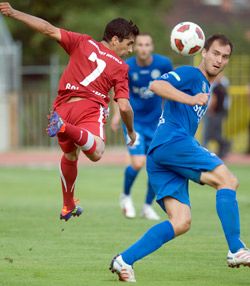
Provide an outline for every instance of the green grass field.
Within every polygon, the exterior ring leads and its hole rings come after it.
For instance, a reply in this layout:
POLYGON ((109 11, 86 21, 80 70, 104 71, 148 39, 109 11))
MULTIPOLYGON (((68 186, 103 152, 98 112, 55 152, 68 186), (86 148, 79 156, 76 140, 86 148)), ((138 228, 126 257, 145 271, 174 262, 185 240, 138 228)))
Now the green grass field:
MULTIPOLYGON (((155 223, 139 218, 132 220, 126 220, 121 214, 118 203, 118 198, 121 190, 123 169, 119 167, 101 167, 92 165, 94 167, 80 167, 77 185, 77 194, 86 212, 79 218, 74 218, 66 223, 58 220, 61 207, 61 194, 57 169, 0 168, 0 267, 0 286, 32 286, 101 285, 118 285, 117 277, 108 270, 110 261, 113 256, 127 247, 155 223)), ((167 244, 156 252, 135 264, 135 272, 138 285, 178 285, 182 286, 187 285, 249 285, 250 268, 231 269, 226 266, 226 255, 228 250, 215 209, 215 192, 208 188, 190 184, 193 222, 191 231, 167 244)), ((241 182, 238 197, 241 213, 242 239, 250 246, 250 196, 249 181, 250 167, 231 167, 241 182)), ((144 192, 146 176, 144 171, 139 177, 134 188, 133 197, 139 214, 144 198, 144 192)), ((156 206, 158 212, 164 220, 164 213, 156 206)))

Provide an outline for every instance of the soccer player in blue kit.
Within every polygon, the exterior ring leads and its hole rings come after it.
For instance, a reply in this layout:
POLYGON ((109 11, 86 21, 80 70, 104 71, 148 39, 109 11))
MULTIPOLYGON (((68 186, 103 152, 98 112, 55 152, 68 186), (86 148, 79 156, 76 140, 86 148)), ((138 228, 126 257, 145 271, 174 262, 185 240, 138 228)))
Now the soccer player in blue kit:
MULTIPOLYGON (((136 37, 134 48, 136 55, 126 60, 126 62, 129 66, 129 80, 130 102, 134 112, 134 127, 137 135, 137 139, 133 146, 128 146, 128 150, 130 157, 130 164, 125 168, 124 177, 123 191, 120 197, 120 205, 124 215, 128 218, 134 218, 136 213, 131 196, 132 187, 139 172, 145 164, 146 158, 146 154, 158 124, 161 113, 161 105, 162 99, 149 90, 149 84, 158 77, 172 70, 172 64, 169 58, 158 54, 153 54, 154 46, 152 37, 147 33, 142 33, 136 37)), ((147 191, 144 205, 143 206, 141 214, 144 218, 158 221, 159 217, 152 207, 152 204, 155 197, 155 194, 149 182, 147 184, 147 191)), ((116 109, 111 122, 111 126, 113 130, 117 129, 120 117, 116 109)), ((127 137, 126 129, 124 127, 124 135, 127 137)))
POLYGON ((156 80, 151 84, 150 89, 161 97, 165 99, 164 110, 147 155, 147 170, 150 182, 156 194, 157 201, 170 219, 152 227, 136 242, 127 249, 114 257, 111 263, 110 270, 118 274, 120 280, 130 282, 136 282, 133 267, 134 263, 153 252, 169 241, 189 230, 191 223, 191 213, 188 189, 188 181, 191 180, 197 183, 209 185, 216 190, 216 207, 229 249, 227 257, 227 263, 229 267, 250 266, 250 251, 240 239, 240 226, 239 211, 236 196, 236 190, 239 184, 237 179, 229 170, 221 159, 201 146, 194 137, 199 123, 206 110, 210 95, 209 94, 210 85, 227 64, 233 49, 232 43, 223 35, 216 34, 208 38, 202 51, 202 59, 198 68, 189 66, 180 67, 156 80))

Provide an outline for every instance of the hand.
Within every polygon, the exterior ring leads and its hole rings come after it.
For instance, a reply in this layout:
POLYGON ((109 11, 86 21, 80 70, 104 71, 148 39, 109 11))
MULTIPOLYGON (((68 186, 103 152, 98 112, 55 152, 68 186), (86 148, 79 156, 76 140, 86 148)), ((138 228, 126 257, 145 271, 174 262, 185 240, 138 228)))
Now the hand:
POLYGON ((130 141, 126 143, 128 144, 126 145, 131 146, 135 143, 136 139, 136 132, 134 131, 130 132, 128 132, 128 136, 130 140, 130 141))
POLYGON ((208 103, 209 95, 210 94, 204 93, 200 93, 196 94, 197 95, 191 97, 192 101, 191 105, 193 105, 193 106, 198 104, 199 105, 203 106, 207 104, 208 103))
POLYGON ((15 10, 14 10, 8 2, 0 2, 0 12, 4 15, 9 17, 13 15, 15 10))

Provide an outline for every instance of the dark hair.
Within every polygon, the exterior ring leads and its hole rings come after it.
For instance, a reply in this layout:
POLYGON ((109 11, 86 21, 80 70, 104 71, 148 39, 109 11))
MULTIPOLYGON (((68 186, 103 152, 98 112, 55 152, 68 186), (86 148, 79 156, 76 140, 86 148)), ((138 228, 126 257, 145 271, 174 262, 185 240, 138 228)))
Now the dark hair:
POLYGON ((128 39, 130 36, 134 36, 135 37, 139 34, 139 30, 137 26, 131 21, 127 21, 126 19, 122 18, 116 18, 107 24, 104 31, 103 40, 107 42, 111 41, 111 40, 113 36, 117 36, 120 42, 124 39, 128 39))
POLYGON ((230 46, 231 50, 230 56, 232 54, 233 50, 233 45, 232 43, 225 35, 221 34, 215 34, 211 36, 205 41, 204 49, 208 51, 213 43, 215 41, 219 41, 220 44, 225 46, 228 45, 230 46))

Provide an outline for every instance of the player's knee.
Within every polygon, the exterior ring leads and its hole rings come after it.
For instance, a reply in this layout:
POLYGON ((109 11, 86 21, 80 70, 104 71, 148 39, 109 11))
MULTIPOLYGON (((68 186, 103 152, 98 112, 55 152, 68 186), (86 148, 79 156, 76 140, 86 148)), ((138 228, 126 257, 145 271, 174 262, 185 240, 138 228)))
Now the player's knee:
POLYGON ((239 182, 237 177, 230 173, 228 176, 223 177, 223 178, 220 183, 218 187, 218 189, 225 188, 227 188, 235 190, 239 187, 239 182))
POLYGON ((93 162, 96 162, 98 161, 102 158, 102 154, 104 153, 99 152, 95 152, 92 154, 85 154, 88 158, 90 160, 93 162))
POLYGON ((230 183, 232 187, 231 188, 231 189, 236 190, 239 186, 239 181, 237 177, 233 175, 232 175, 230 179, 230 183))
POLYGON ((173 221, 171 222, 173 226, 174 230, 176 236, 183 234, 190 230, 191 226, 191 218, 187 217, 185 218, 179 219, 175 221, 173 221))
POLYGON ((146 157, 144 156, 131 156, 131 165, 133 168, 133 169, 138 171, 144 167, 146 161, 146 157))
POLYGON ((78 153, 77 152, 74 152, 70 153, 64 153, 65 158, 70 161, 74 161, 78 160, 78 153))
POLYGON ((182 233, 184 233, 190 230, 191 226, 191 219, 187 219, 183 220, 183 221, 181 225, 181 229, 182 233))
POLYGON ((133 169, 139 171, 142 167, 143 169, 144 163, 145 162, 134 162, 132 165, 133 169))
POLYGON ((96 162, 100 160, 102 158, 100 157, 96 157, 98 156, 90 158, 89 158, 92 162, 96 162))
POLYGON ((96 150, 95 148, 94 152, 88 153, 90 152, 84 152, 84 153, 88 158, 90 160, 93 162, 95 162, 99 161, 102 157, 105 150, 105 146, 102 141, 101 144, 97 140, 96 150))

